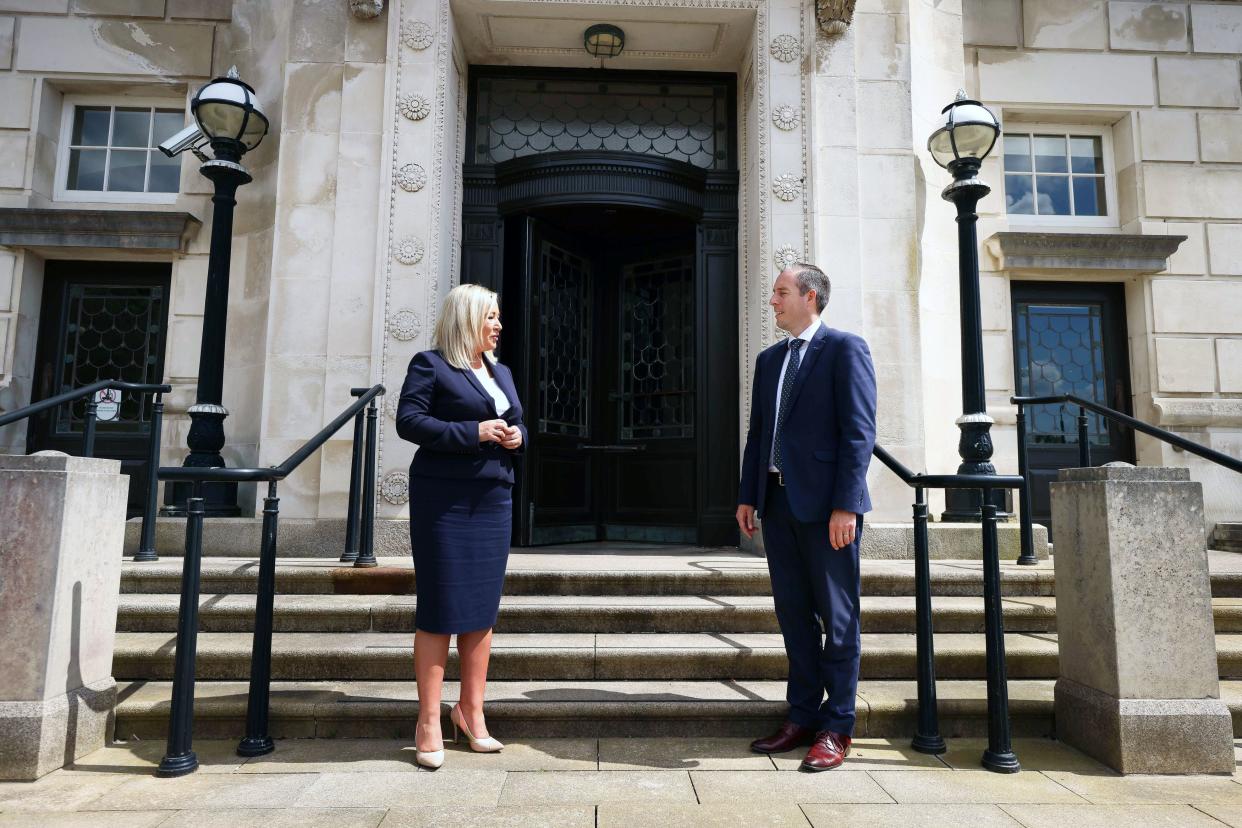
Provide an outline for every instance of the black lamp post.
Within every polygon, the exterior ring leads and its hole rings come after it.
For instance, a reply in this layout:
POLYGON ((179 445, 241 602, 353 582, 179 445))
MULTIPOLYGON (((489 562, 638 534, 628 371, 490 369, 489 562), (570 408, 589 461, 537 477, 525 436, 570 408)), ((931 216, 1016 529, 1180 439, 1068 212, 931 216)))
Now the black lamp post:
MULTIPOLYGON (((225 443, 223 423, 228 414, 222 402, 233 219, 236 189, 253 179, 240 162, 242 155, 258 146, 268 130, 269 122, 256 101, 253 88, 241 81, 234 66, 225 77, 217 78, 200 89, 191 101, 191 112, 215 156, 201 165, 199 172, 214 183, 213 214, 196 401, 188 410, 191 421, 187 442, 190 451, 182 466, 204 468, 225 466, 220 452, 225 443)), ((230 516, 239 514, 236 483, 208 483, 203 486, 206 516, 230 516)), ((166 498, 165 514, 184 515, 191 484, 174 484, 166 498)))
MULTIPOLYGON (((928 149, 935 161, 950 172, 954 179, 942 192, 942 197, 957 207, 963 415, 956 422, 961 432, 958 448, 962 460, 958 474, 996 474, 991 459, 994 450, 989 430, 994 421, 986 412, 986 407, 977 244, 977 204, 991 189, 978 176, 982 162, 992 150, 1001 132, 999 121, 991 111, 959 90, 955 101, 944 108, 945 123, 929 137, 928 149)), ((978 522, 982 518, 983 492, 978 489, 951 489, 946 491, 946 509, 941 518, 947 522, 978 522)), ((1004 492, 992 489, 999 509, 1003 506, 1004 492)))

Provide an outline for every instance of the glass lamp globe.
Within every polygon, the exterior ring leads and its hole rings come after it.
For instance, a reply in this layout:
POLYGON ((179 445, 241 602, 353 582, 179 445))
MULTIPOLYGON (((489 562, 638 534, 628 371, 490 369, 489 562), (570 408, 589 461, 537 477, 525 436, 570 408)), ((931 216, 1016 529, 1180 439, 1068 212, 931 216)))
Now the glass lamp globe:
POLYGON ((623 51, 625 38, 623 30, 618 27, 608 24, 596 24, 588 28, 584 34, 584 46, 587 52, 595 57, 608 58, 617 56, 623 51))
POLYGON ((235 69, 230 71, 229 76, 215 79, 200 89, 191 102, 191 110, 203 133, 214 142, 218 140, 238 142, 247 151, 255 149, 267 133, 269 125, 267 117, 263 114, 255 97, 253 88, 236 77, 235 69))
POLYGON ((942 110, 945 117, 943 125, 932 134, 928 142, 928 149, 934 159, 940 166, 948 168, 950 164, 965 159, 975 159, 981 162, 991 152, 1001 131, 999 122, 993 113, 979 102, 965 98, 965 93, 959 91, 957 99, 942 110))

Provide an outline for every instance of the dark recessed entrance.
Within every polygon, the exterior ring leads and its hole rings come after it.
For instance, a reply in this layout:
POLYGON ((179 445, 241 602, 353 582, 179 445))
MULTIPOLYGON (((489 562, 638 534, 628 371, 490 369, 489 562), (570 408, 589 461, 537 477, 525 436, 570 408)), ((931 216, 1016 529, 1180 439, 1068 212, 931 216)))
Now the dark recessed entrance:
POLYGON ((583 73, 518 73, 521 89, 499 106, 500 93, 511 94, 494 69, 472 74, 469 145, 475 162, 464 165, 462 278, 500 291, 504 324, 502 359, 513 369, 526 408, 530 439, 515 497, 515 542, 521 545, 620 540, 713 545, 736 544, 735 508, 738 455, 737 174, 732 166, 732 78, 676 75, 662 83, 646 73, 601 73, 577 94, 583 73), (602 141, 602 149, 588 148, 590 134, 602 141), (542 145, 539 136, 561 139, 542 145))

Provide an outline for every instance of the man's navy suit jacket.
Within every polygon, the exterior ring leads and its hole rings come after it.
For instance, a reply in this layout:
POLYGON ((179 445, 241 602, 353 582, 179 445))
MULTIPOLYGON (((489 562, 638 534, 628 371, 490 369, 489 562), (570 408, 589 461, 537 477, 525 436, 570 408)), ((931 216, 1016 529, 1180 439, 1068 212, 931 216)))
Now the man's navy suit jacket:
MULTIPOLYGON (((796 520, 806 523, 827 522, 834 508, 863 515, 872 508, 865 477, 875 443, 876 415, 876 381, 870 352, 862 337, 821 325, 803 350, 801 365, 794 379, 782 436, 782 469, 789 505, 796 520)), ((788 345, 786 339, 765 350, 757 357, 746 445, 743 456, 739 503, 756 506, 760 517, 763 513, 774 428, 777 416, 777 386, 788 345)))
POLYGON ((492 398, 471 371, 453 367, 437 350, 416 353, 410 364, 397 409, 396 425, 399 436, 418 445, 410 470, 412 476, 465 479, 492 479, 514 483, 513 456, 524 449, 528 435, 522 420, 522 409, 510 371, 506 366, 494 362, 491 367, 496 381, 512 405, 498 417, 522 431, 522 444, 518 449, 508 450, 494 442, 480 443, 478 426, 481 421, 498 419, 492 398))

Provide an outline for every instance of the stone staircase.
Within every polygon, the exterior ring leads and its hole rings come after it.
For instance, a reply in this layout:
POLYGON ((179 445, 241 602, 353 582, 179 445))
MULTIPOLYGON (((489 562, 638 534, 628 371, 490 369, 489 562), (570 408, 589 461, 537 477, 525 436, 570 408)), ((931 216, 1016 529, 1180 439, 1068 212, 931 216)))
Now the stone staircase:
POLYGON ((1215 526, 1209 548, 1242 554, 1242 522, 1219 522, 1215 526))
MULTIPOLYGON (((783 711, 785 662, 763 559, 730 549, 657 550, 636 545, 515 552, 511 558, 491 664, 488 715, 493 732, 509 737, 615 735, 742 735, 760 732, 778 721, 783 711)), ((324 559, 278 559, 273 652, 272 736, 281 737, 411 737, 416 693, 412 675, 414 579, 408 559, 382 559, 379 569, 358 570, 324 559)), ((113 671, 121 687, 116 722, 117 738, 158 739, 166 734, 182 561, 174 558, 154 563, 125 563, 113 671)), ((859 690, 859 735, 900 737, 913 733, 915 710, 914 574, 912 561, 863 560, 863 674, 859 690)), ((243 734, 257 565, 253 559, 209 557, 203 563, 195 732, 202 736, 231 737, 243 734)), ((942 729, 946 736, 982 735, 987 731, 981 566, 976 560, 932 562, 938 684, 942 729)), ((1034 568, 1002 563, 1011 714, 1016 735, 1052 734, 1052 689, 1058 668, 1053 570, 1047 560, 1034 568)), ((1214 605, 1222 692, 1242 723, 1242 668, 1242 567, 1228 553, 1212 553, 1214 605)), ((459 688, 450 681, 444 699, 454 701, 459 688)))

